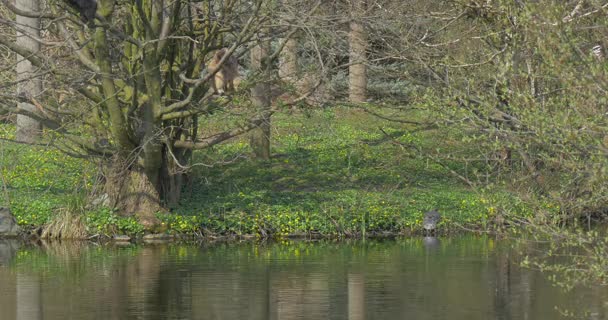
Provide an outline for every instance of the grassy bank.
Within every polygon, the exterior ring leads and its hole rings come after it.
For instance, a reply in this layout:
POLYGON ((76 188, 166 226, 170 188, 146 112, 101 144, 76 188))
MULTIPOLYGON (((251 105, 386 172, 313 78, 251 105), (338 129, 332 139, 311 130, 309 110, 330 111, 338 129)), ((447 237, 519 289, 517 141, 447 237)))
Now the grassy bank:
MULTIPOLYGON (((505 197, 502 193, 482 194, 473 191, 445 168, 418 156, 397 142, 415 146, 417 150, 462 147, 458 139, 450 140, 445 131, 429 130, 414 132, 402 124, 389 123, 361 111, 338 107, 294 114, 277 114, 273 119, 272 144, 273 159, 268 162, 253 161, 247 157, 249 152, 247 137, 242 137, 211 149, 195 153, 192 182, 185 188, 182 201, 169 215, 160 215, 163 225, 159 231, 192 234, 243 234, 282 235, 311 233, 336 236, 356 236, 387 232, 408 233, 420 230, 423 212, 436 208, 445 215, 441 226, 444 233, 466 228, 487 229, 494 219, 496 201, 505 197)), ((89 234, 139 234, 144 231, 134 218, 120 217, 107 208, 86 209, 84 200, 95 186, 98 165, 89 160, 70 158, 53 148, 20 145, 4 141, 1 146, 3 201, 9 203, 20 224, 27 228, 34 228, 50 222, 61 208, 84 213, 89 234)), ((202 129, 222 125, 216 118, 227 118, 219 114, 202 122, 202 129)), ((0 135, 10 138, 14 128, 5 124, 0 135)), ((444 163, 444 165, 457 167, 458 163, 444 163)))

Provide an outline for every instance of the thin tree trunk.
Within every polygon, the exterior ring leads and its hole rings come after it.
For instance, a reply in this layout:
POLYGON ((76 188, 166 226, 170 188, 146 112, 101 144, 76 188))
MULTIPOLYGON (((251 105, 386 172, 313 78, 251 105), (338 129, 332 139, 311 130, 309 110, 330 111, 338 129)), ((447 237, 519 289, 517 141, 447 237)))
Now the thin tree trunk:
MULTIPOLYGON (((17 87, 17 93, 21 96, 30 98, 34 98, 42 92, 42 83, 40 78, 36 77, 36 68, 28 60, 21 56, 17 56, 18 61, 16 66, 17 80, 20 81, 17 87)), ((16 45, 26 48, 35 53, 39 52, 40 48, 40 43, 35 39, 40 39, 40 18, 32 18, 16 15, 16 22, 18 26, 16 45)), ((16 140, 30 143, 36 141, 41 134, 42 126, 40 122, 25 115, 17 115, 17 125, 16 140)), ((17 0, 15 4, 17 8, 28 11, 34 12, 38 12, 40 7, 39 0, 17 0)), ((24 102, 19 102, 19 108, 31 112, 36 112, 36 108, 33 104, 24 102)))
POLYGON ((365 30, 361 20, 365 11, 365 0, 352 0, 351 9, 351 17, 349 38, 350 44, 349 88, 349 98, 351 102, 365 102, 367 98, 367 81, 366 58, 367 38, 365 30))
MULTIPOLYGON (((271 89, 268 81, 269 67, 267 60, 270 50, 270 42, 266 40, 258 42, 258 45, 251 50, 251 66, 254 71, 258 70, 261 71, 261 80, 252 89, 252 101, 259 111, 263 112, 270 108, 270 103, 271 89)), ((250 139, 250 145, 253 151, 255 159, 270 160, 270 116, 267 116, 263 123, 257 128, 252 131, 250 139)))
POLYGON ((297 40, 293 39, 288 39, 281 53, 279 61, 279 76, 282 80, 291 82, 295 80, 298 72, 297 67, 297 40))

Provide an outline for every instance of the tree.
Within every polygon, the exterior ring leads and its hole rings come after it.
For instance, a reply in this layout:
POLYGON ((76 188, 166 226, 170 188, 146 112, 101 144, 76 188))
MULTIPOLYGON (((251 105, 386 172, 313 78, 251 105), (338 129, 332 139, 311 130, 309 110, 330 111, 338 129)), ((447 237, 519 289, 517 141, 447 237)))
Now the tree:
MULTIPOLYGON (((2 2, 8 10, 32 18, 41 18, 46 28, 42 42, 44 50, 38 52, 15 41, 14 32, 20 29, 18 24, 0 20, 5 36, 0 36, 0 45, 23 57, 37 69, 37 79, 44 77, 46 89, 40 96, 0 95, 0 106, 7 111, 32 118, 43 123, 49 133, 48 143, 72 156, 99 159, 103 164, 104 192, 108 194, 112 206, 124 215, 136 215, 143 224, 149 227, 156 223, 155 213, 180 202, 182 186, 192 164, 192 155, 195 150, 207 148, 260 127, 254 135, 256 156, 265 159, 269 158, 270 108, 268 91, 273 80, 269 71, 284 45, 271 54, 268 39, 272 37, 290 39, 294 27, 288 26, 274 30, 272 35, 259 30, 269 30, 270 25, 283 22, 275 14, 278 9, 272 0, 245 1, 241 0, 181 1, 168 3, 160 0, 139 0, 131 2, 98 1, 95 21, 89 21, 86 26, 71 10, 67 13, 61 3, 49 3, 47 11, 21 10, 7 0, 2 2), (253 40, 259 49, 253 51, 252 68, 258 70, 244 83, 254 83, 252 102, 259 108, 246 108, 241 121, 232 128, 220 131, 201 130, 210 114, 228 114, 222 111, 235 103, 233 97, 247 97, 248 86, 227 96, 219 96, 209 90, 209 80, 216 76, 204 67, 214 52, 223 47, 228 48, 219 66, 232 56, 245 57, 253 40), (14 108, 8 102, 17 100, 34 104, 36 109, 14 108)), ((238 99, 239 103, 248 104, 247 99, 238 99)))
MULTIPOLYGON (((292 82, 297 79, 298 71, 298 57, 296 36, 292 35, 289 39, 281 39, 282 42, 286 41, 279 57, 278 69, 279 77, 282 80, 292 82)), ((294 11, 298 11, 298 7, 288 0, 283 0, 279 2, 279 9, 285 12, 283 19, 289 24, 294 11)), ((293 25, 287 25, 291 28, 296 27, 293 25)))
MULTIPOLYGON (((16 73, 18 85, 16 87, 18 97, 28 97, 34 100, 42 91, 42 82, 36 67, 25 57, 17 55, 16 73)), ((35 54, 39 52, 40 48, 40 18, 24 16, 16 14, 16 44, 26 49, 35 54)), ((17 125, 16 140, 18 141, 31 143, 36 141, 42 129, 41 123, 33 118, 21 114, 17 116, 17 125)), ((16 8, 27 11, 39 11, 39 0, 18 0, 15 4, 16 8)), ((19 108, 31 112, 35 112, 35 106, 30 102, 23 101, 19 103, 19 108)))
MULTIPOLYGON (((47 26, 44 51, 37 52, 10 37, 0 37, 0 44, 28 60, 45 78, 48 86, 43 97, 2 96, 5 101, 19 99, 36 105, 36 109, 10 108, 10 111, 42 122, 54 138, 53 145, 73 156, 96 157, 104 160, 105 191, 119 211, 127 215, 136 214, 144 225, 151 226, 156 222, 155 213, 175 204, 179 199, 184 176, 188 171, 193 150, 206 148, 254 129, 266 120, 252 113, 238 127, 200 137, 199 118, 231 104, 231 97, 219 97, 208 92, 208 81, 215 75, 205 72, 205 62, 213 51, 228 46, 226 59, 238 50, 246 50, 248 41, 268 20, 261 9, 271 1, 220 0, 207 2, 183 1, 168 3, 157 0, 142 0, 125 3, 108 0, 100 0, 98 6, 94 28, 88 28, 79 20, 54 3, 49 4, 50 12, 38 12, 36 8, 25 11, 3 2, 10 10, 31 17, 41 17, 47 26)), ((21 29, 16 23, 2 22, 13 30, 21 29)))
POLYGON ((296 39, 291 38, 286 40, 286 44, 281 53, 279 63, 279 76, 282 80, 291 81, 296 80, 298 73, 298 68, 297 43, 296 39))
MULTIPOLYGON (((450 100, 457 101, 458 108, 445 115, 453 118, 470 116, 470 121, 462 122, 461 131, 475 134, 475 140, 492 159, 493 164, 502 160, 495 153, 505 149, 512 150, 511 168, 509 174, 519 175, 527 183, 514 186, 526 198, 536 198, 529 205, 539 206, 538 216, 554 216, 540 204, 547 201, 560 208, 559 214, 575 220, 582 216, 594 215, 603 216, 608 203, 603 195, 608 191, 606 186, 608 161, 605 139, 608 128, 605 121, 603 99, 606 81, 606 74, 601 57, 595 56, 591 49, 603 41, 606 24, 598 15, 599 11, 589 8, 586 13, 577 12, 584 9, 573 3, 564 2, 549 9, 538 3, 519 4, 515 2, 481 7, 472 9, 470 23, 489 33, 496 32, 501 35, 489 38, 478 57, 472 57, 474 62, 465 63, 466 73, 452 73, 450 100), (475 79, 471 81, 471 74, 475 74, 475 79)), ((489 174, 495 174, 488 165, 489 174)))
POLYGON ((366 63, 367 35, 362 20, 366 10, 366 0, 351 0, 351 16, 349 38, 350 49, 349 82, 349 100, 352 102, 365 102, 367 99, 367 70, 366 63))
POLYGON ((252 131, 250 139, 250 144, 253 150, 254 157, 257 159, 266 160, 270 160, 270 112, 270 95, 271 97, 270 82, 264 79, 269 79, 270 69, 269 59, 270 45, 270 40, 266 39, 258 39, 256 45, 251 51, 251 67, 252 71, 259 73, 262 80, 257 82, 252 89, 252 105, 263 112, 260 125, 252 131))

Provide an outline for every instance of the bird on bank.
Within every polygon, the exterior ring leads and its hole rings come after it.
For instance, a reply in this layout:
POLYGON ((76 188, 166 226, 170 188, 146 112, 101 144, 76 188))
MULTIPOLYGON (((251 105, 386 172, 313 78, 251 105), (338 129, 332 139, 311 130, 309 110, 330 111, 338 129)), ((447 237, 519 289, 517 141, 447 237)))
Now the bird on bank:
POLYGON ((435 209, 436 210, 432 210, 425 213, 423 219, 423 227, 425 234, 436 233, 437 225, 441 220, 441 214, 435 209))

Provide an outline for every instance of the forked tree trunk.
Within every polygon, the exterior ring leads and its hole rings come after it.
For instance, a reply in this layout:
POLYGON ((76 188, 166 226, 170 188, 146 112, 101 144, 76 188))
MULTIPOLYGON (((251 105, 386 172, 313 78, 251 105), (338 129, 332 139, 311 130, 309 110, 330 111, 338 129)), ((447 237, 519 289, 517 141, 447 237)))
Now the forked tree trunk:
MULTIPOLYGON (((17 56, 18 61, 16 66, 17 80, 19 82, 17 88, 17 94, 23 97, 34 98, 42 92, 42 83, 40 78, 36 76, 36 68, 28 60, 21 56, 17 56)), ((40 18, 32 18, 16 15, 16 23, 18 26, 16 34, 16 44, 35 53, 39 52, 40 48, 40 43, 35 39, 40 39, 40 18)), ((19 141, 31 143, 37 140, 41 133, 42 127, 40 122, 25 115, 17 115, 17 125, 16 140, 19 141)), ((39 0, 17 0, 15 4, 17 8, 32 12, 39 12, 40 7, 39 0)), ((24 102, 19 102, 19 108, 30 112, 36 112, 36 108, 33 104, 24 102)))
POLYGON ((349 84, 349 100, 352 102, 365 102, 367 98, 367 80, 366 59, 367 37, 362 21, 366 6, 364 0, 351 0, 351 19, 349 36, 350 48, 349 84))
MULTIPOLYGON (((269 70, 269 66, 267 61, 270 50, 270 42, 266 40, 259 41, 258 45, 251 50, 251 65, 252 69, 261 71, 261 80, 252 89, 252 101, 259 111, 265 113, 264 111, 270 108, 271 87, 268 81, 269 70)), ((270 116, 267 116, 259 127, 253 130, 250 137, 250 145, 253 151, 253 154, 256 159, 266 160, 270 160, 270 116)))

